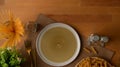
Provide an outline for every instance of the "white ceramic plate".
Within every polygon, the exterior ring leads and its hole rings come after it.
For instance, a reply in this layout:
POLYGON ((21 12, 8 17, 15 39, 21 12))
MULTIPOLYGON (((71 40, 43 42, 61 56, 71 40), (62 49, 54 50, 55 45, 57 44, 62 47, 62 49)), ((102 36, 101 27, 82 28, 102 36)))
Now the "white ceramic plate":
MULTIPOLYGON (((79 36, 75 30, 70 26, 66 24, 62 23, 53 23, 46 26, 46 27, 42 29, 40 33, 38 35, 36 42, 36 49, 39 56, 44 62, 52 66, 63 66, 68 64, 75 60, 75 59, 78 55, 81 47, 81 42, 79 36), (74 52, 72 56, 67 60, 63 62, 57 62, 49 60, 47 57, 46 58, 41 48, 41 42, 42 38, 46 32, 50 30, 51 29, 55 28, 58 27, 66 29, 72 33, 75 39, 76 43, 75 45, 76 45, 75 51, 74 52)), ((69 36, 68 35, 68 37, 69 37, 69 36)), ((56 39, 55 38, 55 40, 56 40, 56 39)), ((64 51, 63 50, 63 52, 64 52, 64 51)))

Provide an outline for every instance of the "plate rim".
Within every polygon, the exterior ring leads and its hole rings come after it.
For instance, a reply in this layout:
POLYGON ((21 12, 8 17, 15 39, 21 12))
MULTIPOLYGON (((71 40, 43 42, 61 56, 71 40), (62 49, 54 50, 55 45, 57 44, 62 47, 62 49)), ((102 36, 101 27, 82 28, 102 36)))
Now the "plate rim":
POLYGON ((77 32, 74 28, 67 24, 58 22, 56 23, 52 23, 45 26, 39 33, 36 40, 36 49, 37 53, 42 60, 43 61, 47 64, 51 65, 52 66, 64 66, 71 63, 72 62, 76 59, 80 51, 81 47, 81 41, 79 36, 77 32), (77 44, 76 50, 74 54, 71 58, 64 62, 59 62, 61 63, 54 62, 49 60, 45 57, 40 49, 41 48, 37 48, 41 46, 39 44, 40 40, 46 31, 47 31, 52 28, 54 28, 55 27, 62 27, 69 30, 70 31, 71 31, 74 36, 76 40, 77 44))

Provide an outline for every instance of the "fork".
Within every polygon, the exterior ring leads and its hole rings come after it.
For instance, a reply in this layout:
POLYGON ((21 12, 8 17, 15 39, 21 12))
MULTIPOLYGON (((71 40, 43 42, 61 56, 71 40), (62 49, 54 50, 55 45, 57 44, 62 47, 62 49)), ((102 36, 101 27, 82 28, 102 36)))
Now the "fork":
MULTIPOLYGON (((31 67, 36 67, 36 53, 34 49, 32 51, 32 41, 30 37, 29 39, 25 40, 24 44, 25 42, 25 47, 27 52, 29 55, 31 59, 31 67)), ((36 23, 29 22, 27 25, 26 29, 28 30, 25 30, 29 32, 27 34, 31 36, 31 32, 33 36, 34 37, 33 33, 34 35, 38 30, 38 25, 40 24, 36 23)))
POLYGON ((31 41, 29 40, 25 40, 24 42, 26 51, 30 57, 31 61, 31 67, 34 67, 34 62, 31 51, 32 49, 31 41))

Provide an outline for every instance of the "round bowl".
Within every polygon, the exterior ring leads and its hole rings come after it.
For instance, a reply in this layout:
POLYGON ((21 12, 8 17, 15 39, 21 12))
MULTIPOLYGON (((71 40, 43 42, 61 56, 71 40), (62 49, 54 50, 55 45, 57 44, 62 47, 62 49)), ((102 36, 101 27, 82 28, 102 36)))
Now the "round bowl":
POLYGON ((66 24, 62 23, 53 23, 51 24, 50 24, 43 28, 40 32, 37 37, 36 44, 36 49, 39 56, 44 62, 52 66, 63 66, 68 64, 75 60, 75 59, 78 55, 80 50, 81 44, 80 38, 79 37, 76 31, 70 26, 66 24))

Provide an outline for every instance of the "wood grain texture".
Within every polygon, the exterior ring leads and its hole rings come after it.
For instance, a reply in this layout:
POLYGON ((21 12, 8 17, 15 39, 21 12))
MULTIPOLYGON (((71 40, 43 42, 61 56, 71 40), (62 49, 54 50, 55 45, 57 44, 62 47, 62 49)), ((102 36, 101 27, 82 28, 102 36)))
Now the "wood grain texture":
POLYGON ((115 51, 115 54, 112 60, 112 63, 116 65, 120 64, 120 41, 119 43, 120 39, 120 0, 5 0, 5 3, 2 5, 0 5, 0 10, 10 9, 18 18, 19 16, 21 20, 25 23, 30 21, 34 21, 40 13, 47 15, 52 18, 58 21, 60 21, 71 25, 76 28, 83 38, 85 41, 89 34, 93 33, 97 33, 102 35, 106 35, 110 37, 111 39, 111 40, 106 47, 106 48, 110 48, 108 49, 115 51))
POLYGON ((0 0, 0 5, 4 5, 5 4, 5 0, 0 0))
POLYGON ((64 16, 58 16, 54 15, 56 16, 49 16, 52 18, 58 20, 56 21, 60 21, 68 24, 74 27, 75 27, 75 28, 79 33, 82 37, 83 39, 84 44, 86 44, 87 40, 86 42, 88 36, 92 33, 97 33, 102 36, 106 36, 110 37, 110 40, 108 44, 107 42, 106 48, 111 49, 109 50, 115 51, 115 55, 113 56, 112 63, 114 64, 118 64, 119 61, 120 63, 120 57, 119 53, 120 53, 119 49, 120 47, 119 42, 120 44, 119 40, 120 42, 120 37, 119 33, 120 35, 120 29, 119 31, 120 27, 120 23, 115 21, 115 19, 111 17, 110 19, 114 19, 110 22, 110 21, 106 19, 105 22, 101 21, 101 18, 99 17, 95 18, 97 19, 96 21, 92 20, 89 20, 89 22, 86 18, 85 22, 77 19, 76 18, 75 16, 77 16, 77 18, 81 18, 81 15, 77 15, 73 16, 75 15, 71 16, 73 15, 68 15, 68 17, 63 15, 64 16))

